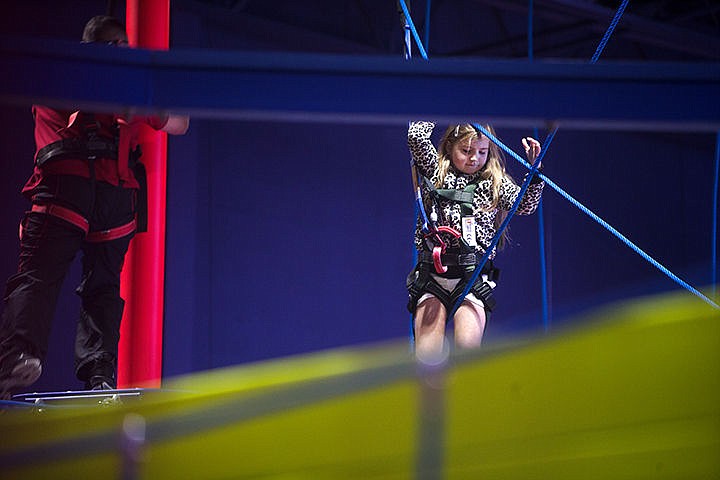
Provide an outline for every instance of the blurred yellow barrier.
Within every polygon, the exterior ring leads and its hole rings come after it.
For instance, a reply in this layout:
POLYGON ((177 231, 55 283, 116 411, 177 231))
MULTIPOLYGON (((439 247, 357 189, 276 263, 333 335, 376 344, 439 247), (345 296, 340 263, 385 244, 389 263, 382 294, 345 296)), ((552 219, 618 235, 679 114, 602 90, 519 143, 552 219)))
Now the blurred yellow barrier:
POLYGON ((391 479, 436 478, 559 479, 720 478, 720 312, 684 293, 638 300, 597 312, 592 318, 579 319, 572 330, 484 347, 480 350, 453 355, 447 370, 428 383, 409 354, 406 342, 336 350, 201 373, 166 381, 163 391, 146 393, 141 399, 100 407, 5 410, 0 413, 0 478, 134 478, 391 479), (124 425, 136 425, 137 432, 122 436, 124 425))

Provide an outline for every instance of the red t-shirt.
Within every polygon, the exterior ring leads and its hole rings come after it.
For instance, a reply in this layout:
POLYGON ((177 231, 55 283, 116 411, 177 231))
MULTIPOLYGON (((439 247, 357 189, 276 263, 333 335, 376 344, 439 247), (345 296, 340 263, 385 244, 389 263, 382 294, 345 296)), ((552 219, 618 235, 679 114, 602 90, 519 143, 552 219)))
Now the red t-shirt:
MULTIPOLYGON (((162 129, 167 122, 167 117, 132 116, 129 121, 120 116, 111 114, 84 114, 67 110, 58 110, 35 104, 32 109, 35 121, 35 134, 36 152, 47 145, 58 140, 81 137, 87 123, 97 124, 97 135, 112 140, 115 134, 115 121, 124 122, 127 126, 127 132, 130 149, 136 148, 138 141, 138 134, 142 125, 147 125, 156 130, 162 129)), ((71 159, 51 160, 39 167, 35 165, 33 173, 23 188, 23 193, 33 190, 46 175, 74 175, 89 178, 90 174, 87 159, 71 159)), ((126 188, 140 188, 131 169, 123 168, 122 163, 113 158, 98 158, 93 161, 95 179, 126 188)))

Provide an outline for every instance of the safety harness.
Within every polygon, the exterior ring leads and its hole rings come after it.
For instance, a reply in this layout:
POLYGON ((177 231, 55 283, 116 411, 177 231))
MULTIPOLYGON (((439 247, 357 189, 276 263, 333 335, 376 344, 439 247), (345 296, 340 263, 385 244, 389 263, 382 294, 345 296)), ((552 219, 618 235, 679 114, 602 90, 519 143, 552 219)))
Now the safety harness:
POLYGON ((83 114, 78 111, 70 115, 68 126, 72 125, 82 116, 82 136, 68 139, 62 139, 51 143, 38 150, 35 159, 36 166, 41 167, 48 162, 69 159, 87 159, 89 168, 91 182, 95 183, 94 166, 93 161, 99 158, 116 159, 119 172, 123 169, 132 169, 140 186, 137 205, 138 217, 125 224, 114 228, 91 232, 88 219, 74 210, 55 204, 33 204, 31 212, 46 214, 66 221, 83 231, 86 241, 94 243, 110 241, 124 237, 138 231, 146 231, 146 178, 144 166, 139 161, 141 153, 139 146, 131 152, 129 142, 130 142, 127 122, 118 118, 113 126, 113 138, 104 137, 99 135, 100 124, 92 114, 83 114))
MULTIPOLYGON (((477 253, 474 247, 476 240, 473 210, 473 197, 478 183, 470 183, 464 190, 446 189, 437 189, 425 176, 420 176, 433 201, 431 216, 427 218, 421 198, 418 201, 423 221, 421 228, 427 249, 418 252, 418 264, 408 277, 406 283, 409 294, 408 310, 413 313, 422 294, 428 292, 437 297, 449 311, 461 296, 466 286, 472 278, 475 268, 481 261, 482 255, 477 253), (449 226, 437 226, 438 214, 440 207, 439 201, 441 197, 459 204, 463 220, 463 229, 462 233, 449 226), (431 264, 435 274, 445 274, 455 278, 463 278, 451 293, 441 287, 432 276, 431 264), (441 233, 458 240, 459 248, 448 248, 448 243, 443 239, 441 233)), ((493 266, 492 261, 487 261, 470 291, 482 301, 489 312, 495 307, 495 301, 492 295, 492 286, 486 282, 498 280, 499 270, 493 266)))

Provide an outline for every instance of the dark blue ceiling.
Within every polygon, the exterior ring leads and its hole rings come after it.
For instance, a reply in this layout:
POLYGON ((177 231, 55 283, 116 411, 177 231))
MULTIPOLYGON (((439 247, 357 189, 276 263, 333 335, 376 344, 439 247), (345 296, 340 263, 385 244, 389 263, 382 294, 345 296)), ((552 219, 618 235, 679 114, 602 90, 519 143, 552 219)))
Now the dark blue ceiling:
MULTIPOLYGON (((529 8, 532 3, 533 55, 545 58, 589 58, 620 4, 618 0, 430 0, 406 0, 420 35, 429 41, 429 52, 435 56, 524 57, 528 55, 529 8)), ((173 0, 174 9, 190 11, 221 29, 245 28, 269 38, 297 39, 285 44, 287 50, 336 50, 339 45, 362 52, 377 53, 397 53, 402 51, 402 29, 397 2, 386 0, 316 0, 312 1, 218 0, 173 0), (307 41, 307 34, 318 41, 307 41)), ((631 0, 603 57, 607 59, 694 61, 720 60, 720 2, 713 0, 631 0)))

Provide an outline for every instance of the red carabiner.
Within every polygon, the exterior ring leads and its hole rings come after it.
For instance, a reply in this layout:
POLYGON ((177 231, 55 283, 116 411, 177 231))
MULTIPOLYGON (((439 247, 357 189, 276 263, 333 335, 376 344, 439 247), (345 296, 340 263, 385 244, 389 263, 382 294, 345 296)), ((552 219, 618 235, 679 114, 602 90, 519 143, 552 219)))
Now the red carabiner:
POLYGON ((447 245, 439 236, 440 232, 451 234, 455 238, 459 238, 461 234, 449 226, 441 226, 436 228, 436 232, 434 234, 439 244, 433 248, 433 262, 436 272, 439 274, 447 272, 448 268, 442 264, 442 260, 441 255, 445 252, 447 245))
POLYGON ((442 264, 441 256, 444 249, 439 246, 433 247, 432 257, 433 255, 433 262, 436 272, 440 274, 447 272, 447 267, 442 264))
POLYGON ((451 227, 447 226, 440 226, 436 228, 438 232, 442 232, 447 233, 451 235, 455 238, 459 238, 461 235, 460 233, 451 227))

